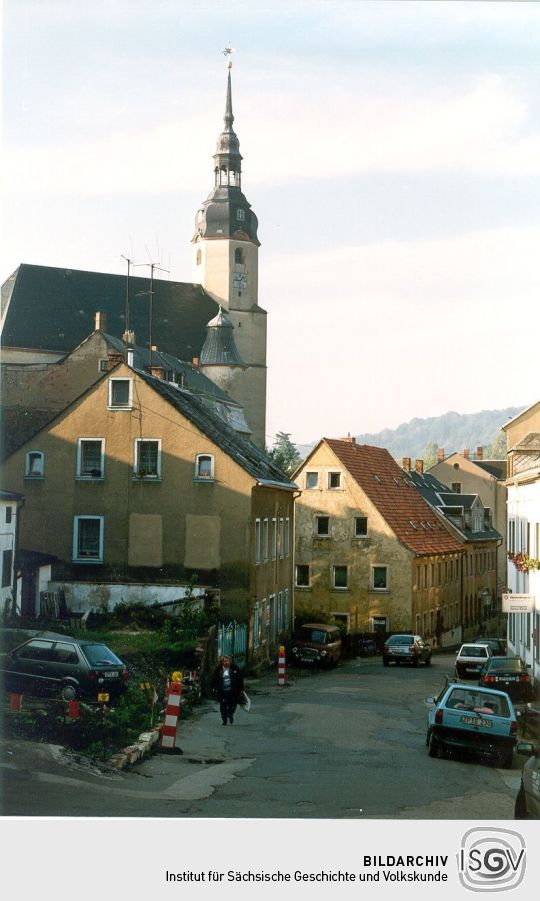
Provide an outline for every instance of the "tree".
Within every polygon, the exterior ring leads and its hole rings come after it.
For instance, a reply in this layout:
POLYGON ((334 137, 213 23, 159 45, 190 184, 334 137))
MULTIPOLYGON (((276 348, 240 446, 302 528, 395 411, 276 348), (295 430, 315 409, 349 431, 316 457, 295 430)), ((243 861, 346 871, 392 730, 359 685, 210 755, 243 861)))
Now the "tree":
POLYGON ((273 449, 267 452, 269 459, 283 472, 290 476, 300 463, 301 459, 296 447, 290 440, 290 433, 278 432, 275 437, 273 449))

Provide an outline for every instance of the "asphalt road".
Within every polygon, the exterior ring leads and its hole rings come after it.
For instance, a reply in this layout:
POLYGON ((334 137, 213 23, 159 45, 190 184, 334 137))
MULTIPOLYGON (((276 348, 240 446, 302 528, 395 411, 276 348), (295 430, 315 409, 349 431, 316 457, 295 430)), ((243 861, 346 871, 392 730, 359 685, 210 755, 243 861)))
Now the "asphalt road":
POLYGON ((2 742, 0 747, 1 813, 5 816, 76 816, 288 818, 512 819, 523 759, 515 756, 511 771, 466 759, 431 759, 425 746, 427 710, 424 699, 443 685, 446 674, 452 675, 452 656, 434 656, 431 667, 383 667, 380 658, 351 660, 328 672, 289 670, 287 685, 278 687, 276 674, 269 673, 247 685, 253 708, 249 714, 239 709, 233 726, 222 727, 217 704, 209 700, 197 709, 195 716, 181 724, 176 742, 184 753, 172 755, 157 754, 127 771, 102 771, 80 759, 68 758, 51 746, 2 742))

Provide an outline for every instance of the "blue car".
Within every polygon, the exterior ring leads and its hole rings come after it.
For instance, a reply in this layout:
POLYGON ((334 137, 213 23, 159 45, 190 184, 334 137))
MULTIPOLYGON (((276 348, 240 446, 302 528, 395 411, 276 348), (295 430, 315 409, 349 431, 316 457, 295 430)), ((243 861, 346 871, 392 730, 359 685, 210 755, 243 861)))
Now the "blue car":
POLYGON ((504 767, 512 766, 513 749, 516 742, 517 730, 517 717, 511 700, 505 692, 455 683, 447 685, 435 698, 426 698, 426 703, 430 705, 426 743, 431 757, 438 757, 440 752, 453 749, 476 752, 482 756, 487 756, 495 764, 504 767))

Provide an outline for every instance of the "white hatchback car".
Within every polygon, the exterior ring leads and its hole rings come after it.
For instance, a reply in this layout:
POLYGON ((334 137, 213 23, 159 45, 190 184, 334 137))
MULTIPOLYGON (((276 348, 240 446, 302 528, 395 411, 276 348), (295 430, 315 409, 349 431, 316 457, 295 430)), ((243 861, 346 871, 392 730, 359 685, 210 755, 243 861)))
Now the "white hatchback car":
POLYGON ((455 675, 457 679, 478 679, 481 670, 486 662, 492 655, 491 649, 486 645, 482 644, 468 643, 462 645, 456 656, 455 667, 455 675))

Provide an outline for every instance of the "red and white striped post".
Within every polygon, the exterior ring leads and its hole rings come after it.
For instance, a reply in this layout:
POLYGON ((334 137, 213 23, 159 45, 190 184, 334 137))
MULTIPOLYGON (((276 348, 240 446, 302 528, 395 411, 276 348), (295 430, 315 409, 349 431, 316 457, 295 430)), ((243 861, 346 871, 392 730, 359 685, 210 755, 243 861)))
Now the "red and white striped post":
POLYGON ((283 645, 279 647, 278 656, 278 685, 285 685, 286 665, 285 648, 283 645))
POLYGON ((164 721, 161 732, 160 750, 174 750, 177 730, 177 725, 180 714, 180 708, 182 688, 181 682, 171 681, 168 686, 168 695, 164 721))

